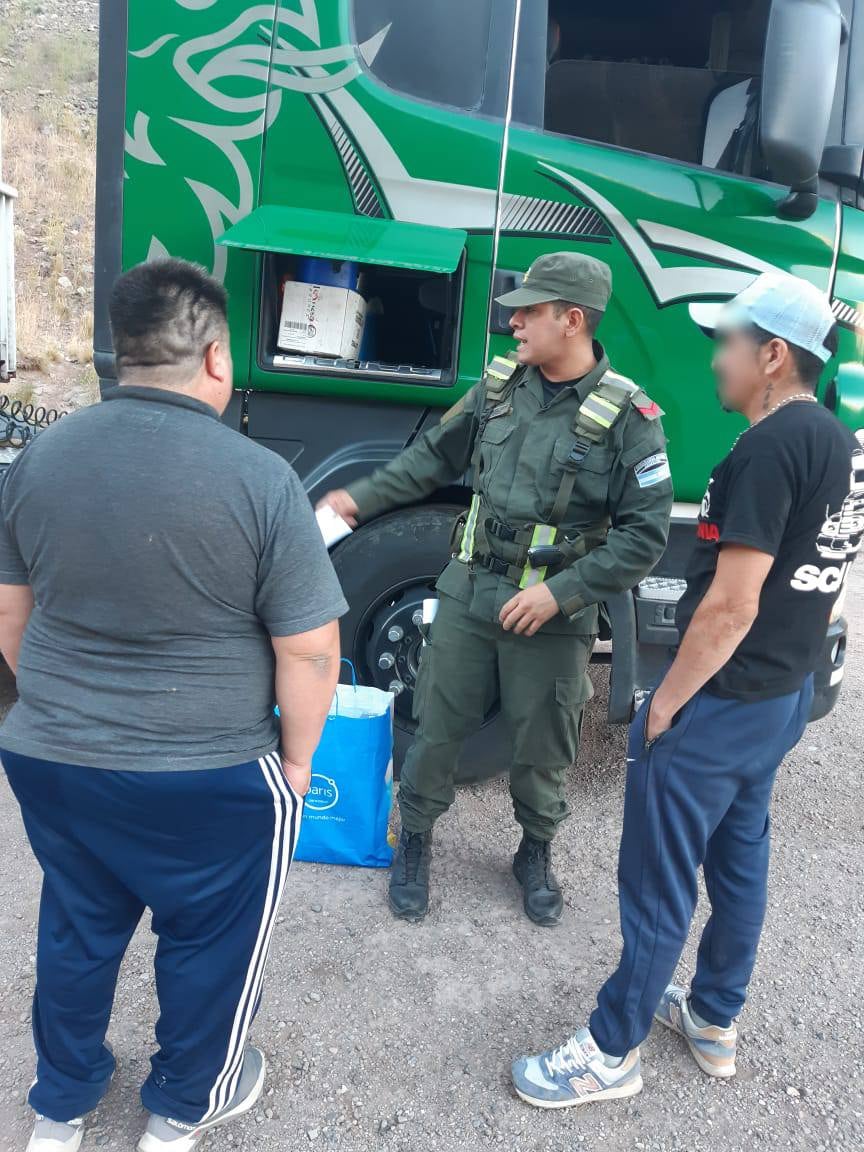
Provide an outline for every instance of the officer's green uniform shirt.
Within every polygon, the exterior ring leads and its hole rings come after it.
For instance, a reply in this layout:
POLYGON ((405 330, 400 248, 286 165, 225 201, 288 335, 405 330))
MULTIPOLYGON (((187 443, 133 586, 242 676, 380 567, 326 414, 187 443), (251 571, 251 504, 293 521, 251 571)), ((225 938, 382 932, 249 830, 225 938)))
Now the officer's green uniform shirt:
MULTIPOLYGON (((660 421, 646 416, 631 402, 602 441, 592 445, 579 468, 567 511, 559 527, 559 538, 586 533, 599 544, 586 555, 548 576, 546 582, 562 611, 544 626, 543 631, 592 635, 598 631, 597 603, 636 585, 653 568, 665 549, 673 492, 664 459, 665 439, 660 421)), ((481 550, 496 552, 484 539, 483 525, 490 516, 514 528, 548 523, 569 455, 578 436, 574 425, 580 406, 611 366, 601 346, 595 343, 598 366, 574 385, 565 387, 547 406, 541 375, 534 367, 520 371, 509 404, 493 406, 481 431, 479 489, 483 505, 479 518, 481 550)), ((470 468, 485 403, 485 384, 481 382, 434 427, 385 467, 348 488, 364 521, 398 506, 422 500, 440 488, 457 482, 470 468)), ((454 558, 439 578, 437 590, 467 603, 472 616, 495 622, 504 604, 518 592, 515 581, 454 558)))

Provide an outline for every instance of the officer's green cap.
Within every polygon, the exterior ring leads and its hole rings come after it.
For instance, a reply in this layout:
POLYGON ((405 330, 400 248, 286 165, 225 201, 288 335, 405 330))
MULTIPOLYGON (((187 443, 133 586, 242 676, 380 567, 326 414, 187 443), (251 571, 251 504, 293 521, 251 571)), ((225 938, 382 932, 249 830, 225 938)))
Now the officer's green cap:
POLYGON ((612 289, 612 274, 608 264, 580 253, 558 252, 539 257, 529 268, 520 287, 497 298, 497 302, 507 307, 519 308, 560 299, 602 312, 606 310, 612 289))

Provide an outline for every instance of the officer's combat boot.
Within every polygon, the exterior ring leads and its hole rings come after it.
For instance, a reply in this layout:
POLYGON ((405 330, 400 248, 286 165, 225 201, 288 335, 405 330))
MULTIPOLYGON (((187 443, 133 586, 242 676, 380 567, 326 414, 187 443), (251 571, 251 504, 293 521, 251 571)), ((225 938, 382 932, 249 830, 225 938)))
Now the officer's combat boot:
POLYGON ((556 926, 560 921, 563 910, 563 898, 561 890, 551 868, 551 843, 534 839, 525 833, 513 861, 513 873, 523 888, 523 901, 525 912, 530 919, 541 926, 556 926))
POLYGON ((411 833, 403 829, 392 865, 389 889, 389 905, 396 917, 413 922, 421 921, 428 911, 429 891, 429 874, 431 854, 431 831, 420 833, 411 833))

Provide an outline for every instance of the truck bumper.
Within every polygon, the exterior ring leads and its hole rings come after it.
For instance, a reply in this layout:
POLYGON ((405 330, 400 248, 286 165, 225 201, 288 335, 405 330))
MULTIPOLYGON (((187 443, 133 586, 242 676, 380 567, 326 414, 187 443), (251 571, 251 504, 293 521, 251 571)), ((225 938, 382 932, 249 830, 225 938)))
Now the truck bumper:
POLYGON ((819 661, 814 673, 814 699, 810 719, 810 723, 823 718, 834 708, 840 693, 845 667, 848 629, 846 620, 841 617, 830 624, 819 661))
MULTIPOLYGON (((657 686, 674 654, 679 640, 674 621, 677 600, 674 594, 664 598, 663 581, 644 581, 634 595, 628 592, 606 603, 612 626, 612 674, 609 707, 609 723, 627 723, 646 692, 657 686)), ((830 624, 814 674, 814 698, 810 723, 825 717, 836 705, 841 690, 845 666, 848 628, 846 620, 841 617, 830 624)))

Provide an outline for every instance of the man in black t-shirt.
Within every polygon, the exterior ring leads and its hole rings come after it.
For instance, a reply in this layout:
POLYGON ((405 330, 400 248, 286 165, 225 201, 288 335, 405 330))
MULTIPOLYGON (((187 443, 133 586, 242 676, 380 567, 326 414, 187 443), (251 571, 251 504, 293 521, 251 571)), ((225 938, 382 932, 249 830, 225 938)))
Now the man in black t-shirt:
POLYGON ((723 409, 743 413, 750 425, 712 475, 700 511, 687 589, 677 611, 682 644, 665 678, 634 720, 629 741, 624 823, 619 862, 619 893, 623 950, 619 967, 602 988, 590 1023, 555 1050, 515 1062, 512 1075, 519 1095, 541 1108, 634 1095, 642 1086, 638 1048, 655 1018, 684 1037, 700 1069, 715 1077, 735 1075, 736 1025, 753 969, 766 906, 771 792, 778 765, 804 732, 813 699, 813 675, 833 608, 864 535, 864 450, 848 430, 813 395, 823 367, 837 348, 835 321, 826 297, 811 285, 787 274, 765 273, 729 304, 699 318, 718 340, 714 364, 723 409), (702 865, 712 910, 700 946, 690 993, 671 984, 696 905, 698 866, 702 865))

